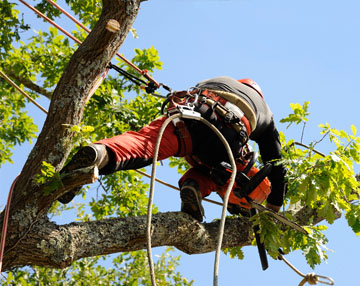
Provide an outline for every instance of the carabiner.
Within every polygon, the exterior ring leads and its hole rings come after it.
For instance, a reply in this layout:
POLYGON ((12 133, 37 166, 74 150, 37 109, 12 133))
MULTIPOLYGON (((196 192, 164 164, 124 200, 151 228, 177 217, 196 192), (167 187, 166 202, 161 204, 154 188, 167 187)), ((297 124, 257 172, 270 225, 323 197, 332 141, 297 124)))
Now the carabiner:
POLYGON ((187 90, 187 94, 186 95, 188 96, 185 102, 186 105, 190 108, 194 109, 195 105, 198 101, 199 95, 201 91, 199 88, 195 87, 191 87, 187 90), (191 102, 190 99, 193 99, 191 102))

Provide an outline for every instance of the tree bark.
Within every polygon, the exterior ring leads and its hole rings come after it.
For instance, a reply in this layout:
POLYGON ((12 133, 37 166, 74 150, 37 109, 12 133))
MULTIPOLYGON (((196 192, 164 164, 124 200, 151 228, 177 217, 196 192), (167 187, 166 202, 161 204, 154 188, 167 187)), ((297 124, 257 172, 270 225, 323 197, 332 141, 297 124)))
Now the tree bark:
MULTIPOLYGON (((46 217, 40 218, 27 236, 11 253, 7 254, 5 262, 5 270, 18 265, 34 265, 58 268, 70 266, 73 261, 86 257, 146 249, 146 216, 106 219, 97 221, 74 223, 60 226, 48 221, 46 217)), ((174 246, 180 250, 189 254, 210 252, 216 250, 217 236, 219 225, 219 221, 201 224, 183 212, 170 212, 168 213, 158 213, 153 216, 152 225, 153 229, 152 242, 152 247, 165 246, 174 246)), ((250 245, 252 237, 251 223, 245 218, 227 219, 224 236, 223 247, 250 245)))

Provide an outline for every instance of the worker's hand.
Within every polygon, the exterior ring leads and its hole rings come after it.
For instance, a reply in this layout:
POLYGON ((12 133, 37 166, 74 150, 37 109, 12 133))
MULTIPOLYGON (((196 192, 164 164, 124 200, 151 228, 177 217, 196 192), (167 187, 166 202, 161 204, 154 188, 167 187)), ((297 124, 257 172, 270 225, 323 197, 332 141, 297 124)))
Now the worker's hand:
POLYGON ((282 206, 278 206, 268 203, 267 202, 266 207, 276 212, 279 212, 281 207, 282 206))

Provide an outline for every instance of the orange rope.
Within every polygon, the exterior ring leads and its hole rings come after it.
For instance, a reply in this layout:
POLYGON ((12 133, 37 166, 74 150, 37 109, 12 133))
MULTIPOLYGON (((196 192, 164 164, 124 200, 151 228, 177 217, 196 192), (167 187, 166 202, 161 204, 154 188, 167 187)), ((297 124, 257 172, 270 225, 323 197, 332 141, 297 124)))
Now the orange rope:
POLYGON ((35 105, 45 113, 47 114, 48 113, 46 109, 44 108, 33 99, 24 91, 15 83, 5 74, 0 70, 0 75, 11 85, 16 89, 24 96, 35 105))
MULTIPOLYGON (((23 0, 18 0, 33 11, 51 24, 73 40, 79 44, 83 43, 82 42, 74 36, 59 25, 57 24, 38 10, 23 0)), ((132 68, 142 75, 147 79, 152 82, 158 87, 160 87, 160 84, 149 75, 147 70, 142 70, 135 65, 130 61, 117 52, 116 55, 127 64, 132 68)), ((54 6, 63 13, 87 32, 90 33, 91 30, 89 29, 58 5, 54 2, 50 0, 46 0, 54 6)))
MULTIPOLYGON (((155 178, 155 182, 156 181, 166 186, 175 190, 180 191, 180 189, 159 179, 155 178)), ((223 206, 223 204, 219 202, 210 199, 204 198, 203 197, 203 201, 207 201, 207 202, 222 206, 223 206)), ((136 169, 135 171, 147 177, 147 178, 151 178, 152 177, 148 174, 140 170, 136 169)))
POLYGON ((7 231, 9 214, 10 210, 10 205, 14 187, 19 175, 18 175, 13 182, 10 189, 6 206, 5 211, 3 223, 1 236, 0 251, 0 273, 2 273, 2 264, 4 251, 5 247, 6 235, 7 231))
POLYGON ((82 42, 70 33, 68 32, 60 26, 53 21, 38 10, 26 2, 27 1, 22 0, 18 0, 33 11, 51 24, 62 32, 69 37, 79 44, 83 43, 82 42))
MULTIPOLYGON (((70 14, 64 9, 59 6, 58 4, 51 0, 46 0, 64 14, 70 19, 77 24, 84 30, 89 33, 92 31, 74 17, 70 14)), ((135 65, 120 54, 118 53, 115 54, 127 64, 141 74, 147 73, 147 70, 143 71, 135 65)), ((154 80, 150 78, 147 78, 152 81, 159 86, 159 84, 154 80)))

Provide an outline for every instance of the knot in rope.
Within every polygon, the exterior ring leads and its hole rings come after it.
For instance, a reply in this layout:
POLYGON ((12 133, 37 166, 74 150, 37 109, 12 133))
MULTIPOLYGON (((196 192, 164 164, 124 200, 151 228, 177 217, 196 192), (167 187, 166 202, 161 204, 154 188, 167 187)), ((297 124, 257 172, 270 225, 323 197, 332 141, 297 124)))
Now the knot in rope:
POLYGON ((299 286, 301 286, 305 285, 306 282, 311 285, 315 285, 319 282, 319 278, 314 272, 312 273, 308 273, 300 283, 299 286))

